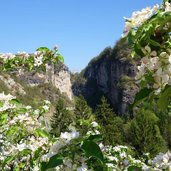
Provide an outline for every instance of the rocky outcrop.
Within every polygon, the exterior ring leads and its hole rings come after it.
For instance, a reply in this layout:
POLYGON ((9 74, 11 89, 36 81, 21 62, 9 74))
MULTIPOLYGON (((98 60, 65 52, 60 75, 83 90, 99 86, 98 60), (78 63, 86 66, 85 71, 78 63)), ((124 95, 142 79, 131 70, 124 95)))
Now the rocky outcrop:
MULTIPOLYGON (((111 104, 115 112, 120 115, 124 115, 128 114, 128 105, 133 101, 137 88, 130 80, 134 77, 136 72, 135 69, 135 65, 131 62, 127 59, 130 59, 124 54, 128 55, 129 53, 127 45, 124 49, 116 47, 112 49, 113 48, 107 48, 97 57, 92 60, 88 65, 84 71, 83 76, 87 80, 85 84, 81 88, 81 92, 88 101, 91 106, 95 107, 99 101, 102 95, 105 95, 111 104), (129 78, 125 82, 124 84, 123 82, 123 78, 125 77, 129 78), (125 52, 127 49, 127 53, 125 52)), ((77 92, 79 92, 78 89, 77 92)), ((76 92, 75 90, 74 93, 76 92)))
POLYGON ((26 93, 23 88, 21 84, 17 83, 12 77, 11 79, 11 75, 6 73, 6 74, 1 72, 0 77, 0 79, 9 90, 11 90, 11 94, 14 95, 17 93, 20 94, 25 95, 26 93))
POLYGON ((46 66, 46 72, 33 72, 35 71, 29 72, 22 72, 18 73, 18 77, 20 80, 21 81, 26 83, 31 86, 36 86, 43 83, 48 83, 57 88, 60 92, 64 94, 71 100, 72 100, 72 92, 71 87, 70 74, 69 69, 63 64, 61 63, 57 65, 50 64, 46 66))

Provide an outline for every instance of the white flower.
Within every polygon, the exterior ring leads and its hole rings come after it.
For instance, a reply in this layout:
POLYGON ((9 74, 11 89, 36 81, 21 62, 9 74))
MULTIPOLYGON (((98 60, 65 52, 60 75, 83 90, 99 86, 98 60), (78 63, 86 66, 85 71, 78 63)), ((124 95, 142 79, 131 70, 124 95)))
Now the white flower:
POLYGON ((51 146, 50 151, 52 153, 56 153, 54 154, 59 153, 57 152, 69 142, 64 141, 63 139, 59 139, 56 143, 51 146))
POLYGON ((84 162, 81 167, 77 168, 77 171, 89 171, 87 166, 84 162))
POLYGON ((34 66, 41 66, 39 65, 43 64, 43 54, 41 54, 41 55, 34 58, 35 59, 34 66))
POLYGON ((44 101, 46 104, 50 104, 52 103, 48 100, 44 100, 44 101))
POLYGON ((63 161, 64 165, 71 169, 72 169, 72 160, 70 159, 64 159, 63 161))
POLYGON ((16 98, 16 97, 13 96, 9 94, 7 95, 3 94, 5 93, 4 92, 0 93, 0 100, 5 101, 9 101, 16 98))
POLYGON ((72 139, 80 137, 79 136, 79 132, 74 131, 70 132, 71 133, 67 132, 61 133, 60 138, 70 141, 72 139))
POLYGON ((171 11, 171 4, 169 2, 165 2, 165 12, 171 11))
POLYGON ((27 111, 28 110, 32 108, 31 106, 26 106, 27 111))
POLYGON ((37 115, 38 115, 40 111, 38 110, 40 109, 36 109, 35 111, 34 109, 34 114, 37 115))
POLYGON ((71 134, 71 138, 74 139, 79 137, 79 132, 75 131, 72 131, 71 134))
POLYGON ((124 166, 128 166, 129 165, 129 161, 126 159, 125 158, 123 162, 124 166))
POLYGON ((118 158, 117 158, 113 156, 108 156, 107 158, 112 161, 118 162, 119 161, 118 158))
POLYGON ((36 165, 33 169, 33 171, 40 171, 39 167, 37 166, 36 165))
POLYGON ((45 110, 48 110, 49 108, 49 106, 45 105, 41 107, 45 110))
POLYGON ((106 165, 110 168, 115 168, 114 164, 110 163, 106 163, 106 165))
POLYGON ((94 121, 91 123, 92 127, 98 127, 99 126, 97 122, 94 121))
POLYGON ((17 144, 17 148, 20 152, 21 151, 25 149, 28 149, 28 146, 24 143, 20 143, 22 144, 17 144))
POLYGON ((54 45, 54 48, 55 50, 59 48, 59 46, 58 45, 54 45))
POLYGON ((0 59, 1 57, 4 61, 15 58, 16 56, 10 53, 5 53, 7 54, 0 54, 0 59))
POLYGON ((41 157, 41 160, 44 161, 49 161, 50 158, 55 155, 53 152, 50 152, 46 154, 41 157))
POLYGON ((122 152, 121 154, 120 152, 120 157, 123 158, 124 158, 128 155, 124 152, 122 152))

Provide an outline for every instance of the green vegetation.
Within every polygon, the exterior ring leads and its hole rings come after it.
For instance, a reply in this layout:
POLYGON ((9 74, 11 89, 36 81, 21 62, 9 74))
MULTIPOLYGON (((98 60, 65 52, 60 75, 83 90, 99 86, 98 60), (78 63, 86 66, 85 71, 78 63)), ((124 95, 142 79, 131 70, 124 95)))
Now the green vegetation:
POLYGON ((139 155, 142 155, 144 153, 150 153, 150 155, 154 157, 157 153, 162 152, 166 152, 166 145, 165 141, 161 135, 160 130, 158 126, 159 119, 157 117, 153 112, 149 110, 145 110, 141 109, 136 115, 134 119, 130 122, 129 138, 129 142, 130 140, 132 146, 134 146, 139 155))
POLYGON ((131 46, 126 42, 124 43, 120 40, 118 41, 117 42, 113 49, 112 48, 111 57, 109 58, 114 59, 118 59, 124 62, 132 62, 130 63, 134 62, 134 61, 131 56, 130 53, 131 55, 131 46))
POLYGON ((124 137, 123 134, 123 122, 122 118, 118 117, 112 110, 105 97, 103 96, 101 100, 101 104, 97 105, 97 107, 95 111, 95 116, 97 121, 100 125, 102 130, 103 138, 104 136, 104 141, 106 145, 112 144, 113 145, 119 144, 123 144, 124 137))
POLYGON ((76 98, 75 104, 74 115, 75 113, 76 126, 79 131, 80 129, 80 133, 82 134, 85 134, 89 129, 89 125, 90 125, 92 121, 93 123, 94 118, 92 114, 92 110, 88 105, 86 101, 83 96, 79 96, 81 97, 76 98))
POLYGON ((69 130, 69 125, 74 124, 74 117, 72 111, 66 109, 66 105, 64 104, 64 100, 60 99, 57 101, 56 108, 56 109, 51 118, 51 133, 56 136, 60 136, 60 133, 63 132, 69 131, 68 128, 69 130))

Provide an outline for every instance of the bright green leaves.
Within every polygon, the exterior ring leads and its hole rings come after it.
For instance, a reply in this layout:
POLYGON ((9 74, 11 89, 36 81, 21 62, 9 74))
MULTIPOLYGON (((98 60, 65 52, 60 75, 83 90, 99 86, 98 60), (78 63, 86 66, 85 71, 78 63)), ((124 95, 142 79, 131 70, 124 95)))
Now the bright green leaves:
POLYGON ((86 140, 92 141, 96 143, 102 141, 103 140, 102 135, 98 134, 99 135, 90 135, 88 139, 86 140))
POLYGON ((26 53, 19 53, 15 55, 11 54, 0 54, 0 60, 3 65, 2 64, 2 69, 6 71, 12 70, 16 70, 21 69, 31 71, 31 70, 35 70, 40 71, 45 70, 46 67, 44 66, 48 63, 52 63, 56 64, 60 62, 63 62, 64 60, 61 54, 59 54, 57 48, 55 48, 51 50, 46 47, 41 47, 37 49, 35 53, 30 54, 26 53))
POLYGON ((81 146, 81 148, 84 152, 86 157, 88 158, 87 162, 90 167, 95 171, 107 171, 106 168, 106 166, 103 154, 99 146, 95 141, 100 141, 98 140, 102 138, 101 137, 97 135, 98 136, 90 136, 88 139, 84 140, 81 146))
POLYGON ((49 48, 45 47, 40 47, 36 49, 36 51, 45 52, 49 52, 50 51, 49 48))
POLYGON ((149 42, 152 46, 157 47, 161 47, 161 44, 154 40, 150 39, 149 38, 149 42))
POLYGON ((130 166, 128 169, 128 171, 142 171, 142 168, 135 166, 130 166))
POLYGON ((140 90, 136 95, 134 99, 134 100, 133 104, 130 105, 130 109, 131 109, 135 106, 140 103, 144 100, 148 98, 149 96, 153 91, 153 89, 144 88, 140 90))
POLYGON ((1 113, 0 116, 0 126, 1 126, 7 123, 8 113, 1 113))
POLYGON ((94 142, 89 140, 85 140, 82 145, 82 149, 84 150, 87 157, 94 157, 103 162, 104 158, 103 159, 103 155, 99 146, 94 142))
POLYGON ((35 131, 35 135, 42 137, 49 137, 49 135, 45 130, 41 129, 36 129, 35 131))
POLYGON ((131 43, 134 52, 136 52, 136 55, 133 55, 133 57, 139 56, 143 57, 143 55, 141 49, 141 48, 147 46, 145 45, 150 45, 152 48, 152 50, 160 50, 158 49, 163 48, 162 45, 164 45, 167 40, 170 39, 170 33, 171 25, 168 24, 171 22, 171 13, 170 11, 166 12, 161 11, 161 9, 157 11, 156 12, 156 13, 138 27, 136 28, 132 28, 128 34, 127 39, 129 43, 130 45, 131 43), (165 28, 165 29, 162 28, 166 27, 165 28))
POLYGON ((170 102, 171 94, 171 86, 169 86, 165 87, 165 88, 161 93, 158 100, 158 103, 157 103, 160 110, 164 111, 168 109, 167 108, 170 102))
POLYGON ((42 162, 41 165, 41 171, 45 171, 49 169, 54 168, 62 164, 63 164, 63 157, 61 155, 57 154, 53 156, 52 156, 49 161, 50 162, 42 162))

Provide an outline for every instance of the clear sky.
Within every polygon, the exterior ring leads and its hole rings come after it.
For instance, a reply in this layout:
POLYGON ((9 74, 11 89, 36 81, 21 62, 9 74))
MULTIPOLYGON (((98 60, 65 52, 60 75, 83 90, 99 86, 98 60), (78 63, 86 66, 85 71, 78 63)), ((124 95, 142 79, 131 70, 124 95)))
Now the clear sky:
POLYGON ((15 53, 19 51, 34 52, 38 47, 43 46, 51 48, 55 45, 58 45, 60 53, 64 56, 65 64, 72 70, 81 70, 87 65, 91 58, 97 56, 106 46, 114 46, 115 42, 119 39, 124 27, 124 21, 123 17, 130 17, 133 11, 142 9, 147 6, 152 6, 158 3, 162 3, 162 0, 0 0, 0 53, 9 52, 15 53))

